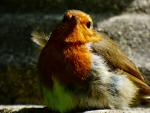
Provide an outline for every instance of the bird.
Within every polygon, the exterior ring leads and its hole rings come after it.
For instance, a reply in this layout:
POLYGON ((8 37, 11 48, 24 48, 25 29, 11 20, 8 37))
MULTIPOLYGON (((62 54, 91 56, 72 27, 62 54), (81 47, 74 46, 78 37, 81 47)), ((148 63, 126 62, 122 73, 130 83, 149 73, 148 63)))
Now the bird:
POLYGON ((71 111, 71 110, 79 108, 80 109, 103 109, 107 108, 112 109, 124 109, 132 107, 137 106, 144 102, 144 103, 149 102, 150 88, 143 75, 138 68, 127 56, 120 48, 119 45, 108 36, 106 34, 97 32, 93 27, 93 21, 90 15, 80 10, 71 9, 66 11, 62 19, 58 25, 54 29, 49 37, 44 39, 43 36, 37 36, 40 34, 34 33, 32 34, 33 38, 31 39, 42 47, 42 48, 38 63, 39 73, 39 77, 41 81, 43 88, 43 93, 45 101, 48 107, 54 110, 62 113, 71 111))

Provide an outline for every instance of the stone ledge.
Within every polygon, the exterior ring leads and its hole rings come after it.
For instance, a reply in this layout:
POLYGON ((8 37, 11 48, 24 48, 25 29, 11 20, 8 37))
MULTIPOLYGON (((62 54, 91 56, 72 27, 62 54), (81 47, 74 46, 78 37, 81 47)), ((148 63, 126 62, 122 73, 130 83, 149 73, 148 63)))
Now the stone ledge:
POLYGON ((0 105, 0 113, 3 112, 1 113, 5 112, 3 113, 7 112, 5 113, 10 112, 18 112, 22 110, 23 109, 34 109, 32 108, 36 109, 40 109, 45 107, 41 105, 0 105))
POLYGON ((150 108, 132 108, 134 109, 122 110, 101 110, 87 111, 83 113, 150 113, 150 108))
MULTIPOLYGON (((0 113, 51 113, 51 111, 44 107, 45 106, 39 105, 0 105, 0 113)), ((111 110, 107 109, 103 110, 94 110, 82 112, 85 113, 150 113, 150 108, 131 108, 133 109, 119 110, 111 110)))

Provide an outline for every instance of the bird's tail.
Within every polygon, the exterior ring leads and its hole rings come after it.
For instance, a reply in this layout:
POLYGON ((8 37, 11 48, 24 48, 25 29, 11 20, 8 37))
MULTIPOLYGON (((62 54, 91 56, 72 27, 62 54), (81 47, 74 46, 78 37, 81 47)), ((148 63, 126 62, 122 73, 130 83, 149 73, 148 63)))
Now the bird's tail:
POLYGON ((150 103, 150 95, 148 96, 144 96, 143 99, 148 102, 150 103))
POLYGON ((141 105, 147 106, 150 107, 150 87, 149 86, 147 87, 141 88, 140 91, 140 101, 141 105))
POLYGON ((31 40, 41 48, 45 47, 46 44, 49 38, 49 35, 48 35, 43 32, 33 31, 31 34, 32 38, 31 36, 31 40))
POLYGON ((150 87, 146 81, 144 81, 144 82, 134 76, 132 76, 129 74, 127 74, 130 80, 132 80, 138 87, 139 89, 138 98, 137 102, 138 101, 137 103, 139 104, 139 103, 143 106, 147 105, 146 106, 148 105, 150 108, 150 87))

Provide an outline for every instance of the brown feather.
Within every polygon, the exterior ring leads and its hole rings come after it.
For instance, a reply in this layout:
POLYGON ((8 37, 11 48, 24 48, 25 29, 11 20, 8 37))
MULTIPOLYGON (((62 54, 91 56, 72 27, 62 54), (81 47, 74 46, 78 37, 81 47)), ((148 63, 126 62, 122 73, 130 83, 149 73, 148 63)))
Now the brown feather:
POLYGON ((98 42, 93 44, 92 47, 94 53, 95 51, 95 53, 103 56, 103 57, 107 62, 109 66, 110 66, 114 69, 119 69, 124 71, 128 73, 142 81, 145 82, 144 78, 140 71, 139 70, 131 60, 129 60, 129 58, 124 54, 116 43, 104 34, 101 34, 102 40, 98 42))
POLYGON ((43 32, 33 31, 31 34, 32 38, 31 36, 31 39, 35 44, 37 44, 42 50, 43 46, 44 48, 48 40, 49 36, 50 35, 47 35, 43 32))
POLYGON ((141 103, 143 105, 148 105, 150 102, 150 86, 149 86, 144 82, 132 75, 122 70, 119 70, 118 68, 117 73, 124 75, 128 75, 127 76, 137 87, 138 85, 139 91, 136 99, 138 103, 141 103))

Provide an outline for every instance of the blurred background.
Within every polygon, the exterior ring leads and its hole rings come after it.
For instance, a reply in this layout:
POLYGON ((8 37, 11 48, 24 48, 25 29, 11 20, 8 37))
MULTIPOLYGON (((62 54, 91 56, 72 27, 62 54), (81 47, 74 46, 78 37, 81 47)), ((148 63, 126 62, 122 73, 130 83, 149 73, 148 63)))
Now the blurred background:
POLYGON ((46 33, 50 33, 54 28, 61 20, 64 13, 67 9, 79 9, 84 11, 88 13, 93 17, 95 29, 106 33, 120 44, 122 49, 126 52, 127 55, 131 58, 144 74, 146 78, 150 80, 150 0, 0 0, 0 104, 42 104, 41 94, 40 89, 39 81, 38 80, 37 63, 40 51, 39 47, 31 41, 31 32, 35 30, 43 31, 46 33))

